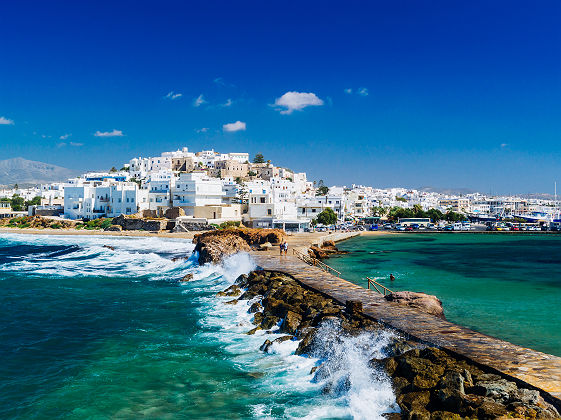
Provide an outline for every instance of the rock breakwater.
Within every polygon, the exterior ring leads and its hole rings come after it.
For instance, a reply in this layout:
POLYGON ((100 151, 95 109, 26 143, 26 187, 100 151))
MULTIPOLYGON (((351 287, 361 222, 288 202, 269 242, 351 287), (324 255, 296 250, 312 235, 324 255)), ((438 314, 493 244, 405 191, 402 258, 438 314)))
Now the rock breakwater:
MULTIPOLYGON (((248 301, 248 312, 252 313, 255 327, 246 333, 254 334, 259 330, 271 330, 285 335, 273 340, 265 340, 261 346, 261 351, 268 352, 276 344, 290 340, 299 341, 295 354, 320 358, 320 362, 312 371, 315 381, 327 377, 334 368, 325 353, 327 336, 331 347, 343 344, 349 338, 368 332, 374 337, 385 337, 384 346, 372 354, 369 365, 371 375, 391 378, 398 413, 385 414, 386 418, 397 419, 524 418, 559 418, 556 409, 546 402, 537 390, 525 389, 503 375, 499 375, 490 368, 478 366, 440 349, 426 346, 419 342, 404 337, 362 314, 360 305, 350 301, 345 306, 330 298, 305 287, 292 277, 280 272, 258 270, 239 277, 234 285, 219 294, 232 297, 231 304, 248 301)), ((340 375, 326 383, 324 392, 329 393, 336 389, 352 387, 352 380, 348 376, 340 375)))

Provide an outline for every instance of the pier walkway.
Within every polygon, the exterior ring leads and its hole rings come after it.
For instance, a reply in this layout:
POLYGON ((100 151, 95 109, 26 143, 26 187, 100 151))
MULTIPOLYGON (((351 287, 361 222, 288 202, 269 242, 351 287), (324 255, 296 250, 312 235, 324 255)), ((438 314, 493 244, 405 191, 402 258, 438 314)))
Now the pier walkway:
POLYGON ((416 310, 387 301, 378 293, 363 288, 305 263, 294 256, 281 256, 265 255, 258 252, 252 252, 252 256, 258 266, 267 270, 283 272, 292 276, 305 286, 334 299, 343 304, 348 300, 362 301, 364 314, 420 341, 446 349, 482 365, 488 366, 512 378, 518 382, 524 382, 530 386, 546 392, 551 396, 550 401, 559 409, 561 405, 561 358, 518 346, 483 334, 416 310))

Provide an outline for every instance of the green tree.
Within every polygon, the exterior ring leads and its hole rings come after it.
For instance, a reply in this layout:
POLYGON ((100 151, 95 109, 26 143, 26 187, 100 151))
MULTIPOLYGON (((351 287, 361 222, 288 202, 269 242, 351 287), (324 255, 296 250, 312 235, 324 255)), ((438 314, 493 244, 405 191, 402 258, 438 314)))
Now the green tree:
POLYGON ((108 171, 111 173, 117 172, 118 171, 114 166, 108 171))
POLYGON ((16 194, 15 193, 12 197, 11 202, 11 206, 13 211, 22 211, 24 210, 25 202, 24 198, 16 194))
POLYGON ((374 216, 382 217, 385 216, 387 214, 389 209, 386 208, 381 206, 375 206, 371 209, 373 217, 374 216))
POLYGON ((265 162, 264 157, 261 153, 257 153, 254 158, 253 161, 253 163, 263 163, 265 162))
POLYGON ((248 174, 248 176, 253 177, 257 176, 257 173, 253 171, 249 171, 248 174))
POLYGON ((448 221, 451 222, 455 222, 467 220, 467 219, 463 214, 457 213, 451 210, 450 210, 445 214, 444 218, 448 221))
POLYGON ((439 221, 444 219, 444 215, 440 210, 432 208, 433 209, 430 209, 426 212, 428 217, 432 220, 431 221, 435 223, 439 221))
POLYGON ((316 191, 316 196, 324 196, 328 194, 329 190, 329 189, 327 186, 323 185, 321 186, 319 186, 316 191))
POLYGON ((41 203, 41 198, 40 196, 36 196, 31 200, 25 202, 25 208, 28 208, 29 206, 36 205, 40 205, 41 203))
POLYGON ((327 225, 335 224, 337 221, 337 216, 335 212, 331 208, 327 208, 321 212, 317 217, 317 222, 322 224, 327 225))
POLYGON ((403 197, 396 196, 396 198, 395 196, 396 201, 403 202, 407 202, 407 199, 403 197))

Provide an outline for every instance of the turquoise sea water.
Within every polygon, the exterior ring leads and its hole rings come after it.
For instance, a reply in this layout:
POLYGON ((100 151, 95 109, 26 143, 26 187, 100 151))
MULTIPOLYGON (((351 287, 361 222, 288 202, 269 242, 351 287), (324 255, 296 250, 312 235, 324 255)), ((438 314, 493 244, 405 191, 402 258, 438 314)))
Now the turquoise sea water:
POLYGON ((342 272, 344 278, 366 288, 366 276, 373 278, 393 290, 407 290, 434 294, 442 300, 447 319, 473 329, 526 347, 561 356, 561 235, 463 234, 396 234, 372 237, 354 238, 337 245, 350 253, 329 259, 328 264, 342 272), (391 272, 397 278, 392 282, 388 279, 391 272))
POLYGON ((366 365, 372 357, 383 357, 382 349, 392 337, 392 333, 368 334, 346 340, 325 330, 326 346, 317 358, 309 358, 293 355, 298 343, 290 340, 272 347, 271 353, 259 352, 259 347, 266 338, 273 339, 280 335, 260 331, 251 337, 244 333, 253 327, 247 304, 226 305, 227 298, 217 298, 215 294, 233 283, 239 274, 249 272, 254 266, 247 254, 233 256, 220 266, 198 266, 193 259, 180 258, 191 254, 193 246, 189 241, 158 238, 124 238, 104 237, 0 235, 0 419, 100 419, 335 418, 379 418, 383 412, 395 411, 396 407, 388 378, 382 373, 372 373, 366 365), (322 360, 330 363, 330 377, 315 378, 309 371, 322 360), (178 282, 187 273, 193 273, 194 279, 185 285, 178 282), (344 385, 325 388, 326 383, 344 385))

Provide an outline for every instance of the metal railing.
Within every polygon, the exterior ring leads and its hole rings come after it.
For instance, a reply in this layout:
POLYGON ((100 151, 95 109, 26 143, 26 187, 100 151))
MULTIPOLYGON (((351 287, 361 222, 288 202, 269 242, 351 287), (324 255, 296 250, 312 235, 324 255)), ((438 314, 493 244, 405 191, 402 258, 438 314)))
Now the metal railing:
POLYGON ((341 273, 333 268, 324 263, 318 259, 305 254, 293 248, 293 254, 301 260, 308 264, 319 268, 326 272, 340 277, 341 273))
POLYGON ((394 292, 392 291, 386 287, 372 279, 368 277, 366 277, 366 278, 368 282, 368 289, 370 290, 371 285, 376 291, 384 296, 385 296, 394 292), (381 289, 382 291, 379 290, 381 289))

